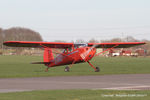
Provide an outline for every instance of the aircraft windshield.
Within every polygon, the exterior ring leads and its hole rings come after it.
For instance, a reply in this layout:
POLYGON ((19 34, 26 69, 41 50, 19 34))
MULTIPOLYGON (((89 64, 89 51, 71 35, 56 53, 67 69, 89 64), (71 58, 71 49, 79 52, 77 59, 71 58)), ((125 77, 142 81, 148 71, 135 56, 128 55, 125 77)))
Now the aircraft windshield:
POLYGON ((63 53, 72 52, 73 51, 72 48, 68 48, 66 49, 65 49, 61 52, 63 53))
POLYGON ((66 53, 67 51, 67 49, 65 49, 61 51, 63 52, 61 53, 66 53))
POLYGON ((86 44, 75 44, 75 46, 74 44, 75 48, 86 47, 88 45, 86 44))

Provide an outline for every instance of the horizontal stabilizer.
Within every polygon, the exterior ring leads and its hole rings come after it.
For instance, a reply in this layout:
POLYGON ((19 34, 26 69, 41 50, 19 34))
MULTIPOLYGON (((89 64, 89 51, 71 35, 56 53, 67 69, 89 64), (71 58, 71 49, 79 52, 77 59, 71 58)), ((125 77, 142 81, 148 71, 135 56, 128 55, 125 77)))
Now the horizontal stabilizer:
POLYGON ((30 64, 50 64, 50 62, 33 62, 30 64))

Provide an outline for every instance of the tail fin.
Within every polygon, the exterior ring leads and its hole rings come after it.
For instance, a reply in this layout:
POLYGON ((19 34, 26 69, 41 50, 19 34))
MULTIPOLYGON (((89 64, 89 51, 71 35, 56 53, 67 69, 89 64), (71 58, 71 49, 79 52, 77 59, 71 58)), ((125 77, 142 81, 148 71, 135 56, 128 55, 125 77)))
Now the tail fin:
POLYGON ((30 64, 43 64, 47 65, 51 63, 51 62, 54 58, 52 51, 52 49, 50 48, 45 48, 44 51, 43 58, 44 62, 33 62, 30 64))
POLYGON ((53 52, 52 54, 52 49, 50 48, 44 48, 44 53, 43 58, 44 62, 49 62, 54 59, 53 52))

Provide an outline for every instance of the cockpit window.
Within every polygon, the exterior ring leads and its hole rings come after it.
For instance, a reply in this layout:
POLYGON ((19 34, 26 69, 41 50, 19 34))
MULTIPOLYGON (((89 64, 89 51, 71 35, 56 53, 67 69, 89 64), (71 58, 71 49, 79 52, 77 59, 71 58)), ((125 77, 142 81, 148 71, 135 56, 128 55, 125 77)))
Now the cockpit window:
POLYGON ((66 53, 67 53, 67 49, 65 49, 61 52, 66 53))
POLYGON ((68 52, 72 52, 72 48, 68 48, 68 52))
POLYGON ((64 53, 72 52, 73 51, 72 48, 66 48, 68 49, 64 49, 63 52, 64 53))

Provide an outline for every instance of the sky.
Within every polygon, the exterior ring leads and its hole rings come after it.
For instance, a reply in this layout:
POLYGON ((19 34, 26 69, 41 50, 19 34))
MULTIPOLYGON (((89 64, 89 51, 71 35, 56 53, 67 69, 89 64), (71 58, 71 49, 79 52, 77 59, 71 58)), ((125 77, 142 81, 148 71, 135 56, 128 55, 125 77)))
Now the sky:
POLYGON ((91 40, 89 39, 105 40, 113 38, 123 38, 127 36, 132 36, 137 39, 150 39, 150 0, 0 0, 0 28, 7 29, 13 27, 20 27, 29 28, 40 33, 45 41, 53 41, 58 40, 71 41, 75 41, 78 39, 82 39, 86 41, 91 40))

